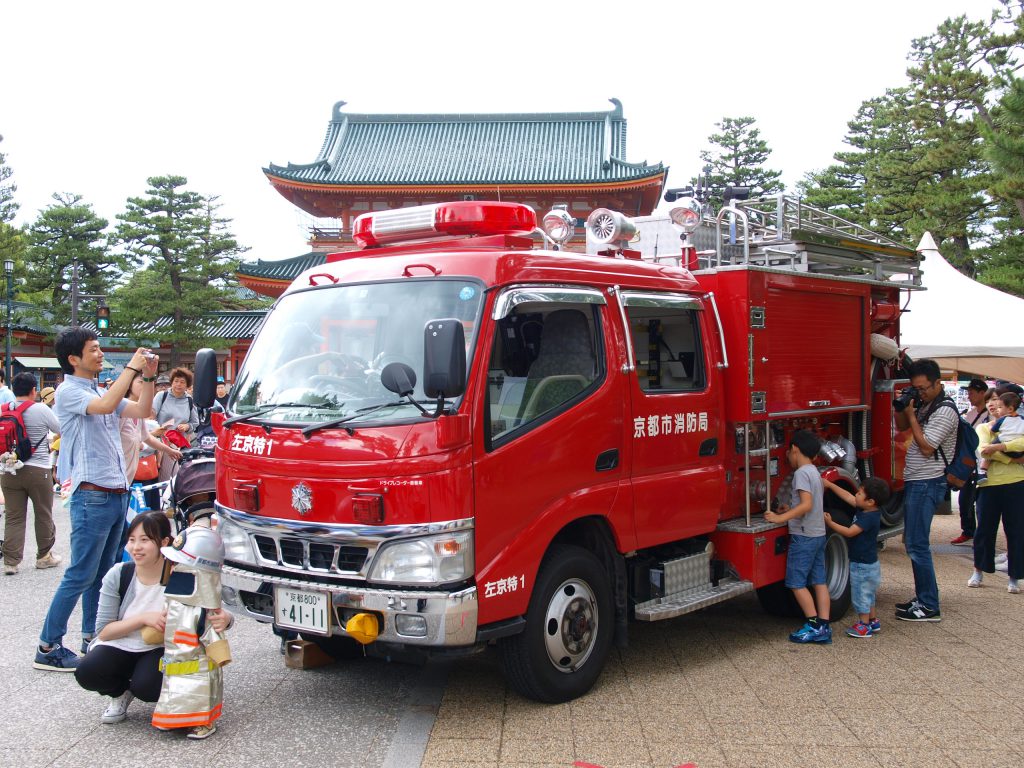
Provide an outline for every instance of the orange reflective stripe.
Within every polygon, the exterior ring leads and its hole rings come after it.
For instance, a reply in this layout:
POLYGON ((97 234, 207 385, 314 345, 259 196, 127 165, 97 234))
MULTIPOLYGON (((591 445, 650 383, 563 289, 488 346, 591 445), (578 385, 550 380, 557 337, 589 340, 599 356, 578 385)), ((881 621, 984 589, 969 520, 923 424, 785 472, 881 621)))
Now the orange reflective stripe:
POLYGON ((197 634, 178 631, 173 636, 173 642, 182 645, 197 647, 199 644, 199 640, 197 634))
POLYGON ((207 713, 171 714, 162 714, 154 712, 152 719, 152 724, 172 728, 190 727, 198 725, 208 725, 214 722, 221 714, 222 705, 217 705, 214 709, 207 713))

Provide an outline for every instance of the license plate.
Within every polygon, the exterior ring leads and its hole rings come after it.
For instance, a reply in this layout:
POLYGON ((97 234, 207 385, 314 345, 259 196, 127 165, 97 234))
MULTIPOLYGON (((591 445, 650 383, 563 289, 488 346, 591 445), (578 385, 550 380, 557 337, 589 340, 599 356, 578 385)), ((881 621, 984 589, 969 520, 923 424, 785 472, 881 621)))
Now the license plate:
POLYGON ((330 599, 327 593, 298 590, 279 586, 275 588, 275 617, 274 622, 277 626, 324 635, 329 634, 330 623, 329 618, 330 599))

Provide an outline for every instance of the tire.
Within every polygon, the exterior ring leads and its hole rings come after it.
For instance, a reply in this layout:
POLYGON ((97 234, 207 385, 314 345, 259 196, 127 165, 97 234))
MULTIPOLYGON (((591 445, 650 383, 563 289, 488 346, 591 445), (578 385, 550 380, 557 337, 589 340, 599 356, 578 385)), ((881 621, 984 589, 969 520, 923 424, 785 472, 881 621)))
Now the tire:
MULTIPOLYGON (((830 530, 826 537, 825 558, 826 584, 829 588, 830 600, 830 620, 837 620, 843 617, 849 609, 851 601, 851 586, 849 574, 850 562, 846 538, 830 530)), ((764 611, 772 615, 787 618, 803 618, 803 613, 792 593, 782 581, 756 589, 757 596, 764 611)), ((841 511, 831 513, 836 517, 843 515, 841 511)))
POLYGON ((309 634, 301 634, 301 639, 313 642, 328 655, 337 660, 350 660, 364 657, 363 646, 349 636, 333 636, 327 637, 309 634))
POLYGON ((825 555, 826 585, 828 586, 831 604, 830 611, 830 620, 835 621, 842 618, 848 612, 851 602, 850 562, 847 541, 845 537, 840 534, 830 531, 826 536, 825 555))
POLYGON ((904 491, 901 490, 892 494, 888 502, 882 506, 880 513, 880 522, 883 527, 892 527, 901 523, 904 518, 904 491))
POLYGON ((530 601, 524 632, 501 641, 499 648, 505 675, 511 687, 526 698, 545 703, 561 703, 582 696, 593 686, 602 670, 610 650, 614 629, 614 601, 607 571, 595 555, 579 546, 561 545, 552 548, 542 563, 530 601))

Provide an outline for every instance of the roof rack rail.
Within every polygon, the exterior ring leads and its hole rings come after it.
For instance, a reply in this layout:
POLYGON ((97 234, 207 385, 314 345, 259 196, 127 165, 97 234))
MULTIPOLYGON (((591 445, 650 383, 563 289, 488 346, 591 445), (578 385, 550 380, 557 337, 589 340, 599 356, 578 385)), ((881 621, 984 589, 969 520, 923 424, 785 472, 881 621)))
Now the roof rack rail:
POLYGON ((706 249, 697 251, 700 268, 719 268, 738 265, 749 265, 901 283, 911 286, 921 286, 921 257, 917 252, 897 242, 826 211, 808 205, 799 198, 780 194, 742 201, 732 201, 712 220, 705 218, 700 231, 693 236, 699 248, 703 244, 706 249), (713 232, 714 251, 707 246, 713 232))

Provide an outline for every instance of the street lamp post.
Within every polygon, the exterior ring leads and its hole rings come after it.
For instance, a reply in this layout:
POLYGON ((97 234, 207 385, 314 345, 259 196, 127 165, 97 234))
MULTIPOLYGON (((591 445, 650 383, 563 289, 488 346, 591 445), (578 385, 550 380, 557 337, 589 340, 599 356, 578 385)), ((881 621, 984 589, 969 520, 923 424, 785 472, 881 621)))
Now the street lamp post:
POLYGON ((11 381, 12 365, 11 359, 12 351, 12 307, 14 262, 11 258, 4 261, 4 269, 6 277, 6 286, 7 290, 6 305, 6 331, 5 354, 5 381, 9 387, 11 381))

